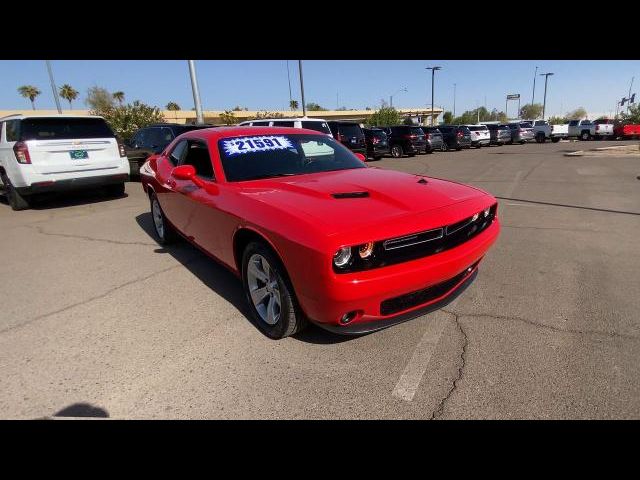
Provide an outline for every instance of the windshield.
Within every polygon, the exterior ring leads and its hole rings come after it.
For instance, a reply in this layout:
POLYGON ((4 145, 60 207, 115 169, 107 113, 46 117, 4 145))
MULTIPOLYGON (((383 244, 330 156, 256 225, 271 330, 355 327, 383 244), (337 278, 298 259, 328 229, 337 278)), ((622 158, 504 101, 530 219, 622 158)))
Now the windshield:
POLYGON ((113 138, 114 134, 106 123, 102 118, 68 118, 63 117, 59 118, 29 118, 22 120, 21 127, 21 141, 34 140, 57 140, 99 138, 113 138))
POLYGON ((219 141, 220 156, 227 181, 231 182, 332 171, 359 168, 368 168, 353 153, 330 137, 323 135, 289 134, 247 136, 223 139, 219 141))

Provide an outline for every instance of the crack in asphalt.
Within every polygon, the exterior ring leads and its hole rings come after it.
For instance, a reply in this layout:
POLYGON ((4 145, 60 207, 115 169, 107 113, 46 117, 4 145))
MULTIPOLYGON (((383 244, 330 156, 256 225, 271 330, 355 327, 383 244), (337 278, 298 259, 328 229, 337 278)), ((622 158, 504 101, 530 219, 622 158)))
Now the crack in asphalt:
POLYGON ((193 257, 187 261, 178 265, 174 265, 170 267, 154 272, 148 275, 131 280, 123 283, 111 288, 103 293, 61 308, 54 311, 39 315, 31 319, 16 325, 0 330, 0 334, 21 328, 35 322, 66 311, 106 297, 118 290, 133 284, 141 282, 155 276, 180 267, 187 266, 199 257, 193 257))
POLYGON ((47 236, 53 236, 65 238, 70 238, 84 240, 89 241, 102 242, 110 244, 123 245, 157 246, 158 245, 154 243, 140 242, 128 242, 108 239, 91 237, 90 236, 56 233, 48 232, 44 231, 43 227, 36 225, 24 225, 30 228, 34 229, 40 234, 47 236))
POLYGON ((445 312, 456 315, 456 318, 461 317, 466 317, 477 318, 486 317, 498 320, 515 320, 533 326, 550 330, 556 332, 583 335, 596 335, 605 336, 611 338, 617 338, 629 340, 640 340, 640 337, 632 335, 623 334, 616 332, 610 332, 595 330, 587 330, 565 329, 519 317, 513 316, 504 316, 480 313, 457 313, 447 310, 441 310, 445 312))
POLYGON ((463 339, 462 351, 460 355, 461 363, 460 367, 458 369, 457 376, 453 381, 449 390, 439 403, 435 410, 432 413, 430 420, 438 419, 442 415, 446 403, 457 388, 459 383, 463 376, 463 372, 466 365, 466 353, 468 345, 468 337, 460 322, 460 316, 457 314, 449 311, 441 310, 444 312, 453 315, 455 323, 462 335, 463 339))

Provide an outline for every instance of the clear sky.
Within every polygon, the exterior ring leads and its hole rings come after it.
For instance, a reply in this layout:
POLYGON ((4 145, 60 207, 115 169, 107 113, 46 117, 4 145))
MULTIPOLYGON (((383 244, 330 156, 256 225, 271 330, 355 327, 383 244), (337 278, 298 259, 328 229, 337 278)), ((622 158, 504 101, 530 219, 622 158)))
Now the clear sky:
MULTIPOLYGON (((521 93, 522 104, 531 102, 535 66, 539 66, 538 73, 555 72, 549 79, 547 98, 547 115, 558 115, 582 106, 590 113, 613 113, 616 100, 627 95, 631 78, 635 76, 634 86, 640 87, 640 61, 519 61, 443 60, 325 61, 305 60, 303 64, 306 102, 314 102, 331 109, 341 106, 358 109, 379 107, 381 99, 389 100, 389 96, 406 86, 408 91, 394 94, 394 107, 423 108, 431 103, 431 77, 425 66, 440 65, 444 68, 436 73, 435 104, 449 110, 453 108, 454 84, 457 84, 456 114, 480 105, 504 110, 506 94, 521 93)), ((81 93, 73 108, 85 108, 84 99, 88 88, 96 84, 111 91, 124 90, 127 101, 138 100, 162 107, 169 101, 176 101, 184 110, 193 108, 187 61, 88 60, 60 61, 53 60, 52 64, 56 85, 68 83, 81 93)), ((225 61, 221 60, 199 60, 196 65, 204 110, 226 110, 238 105, 253 110, 287 110, 289 99, 286 60, 225 61)), ((43 92, 36 100, 36 108, 56 109, 44 60, 11 61, 3 60, 0 64, 0 110, 30 108, 29 100, 18 96, 17 87, 26 84, 36 85, 43 92)), ((289 60, 292 97, 300 102, 300 93, 297 60, 289 60)), ((545 77, 537 76, 535 102, 542 101, 545 77)), ((509 102, 509 114, 516 111, 517 102, 509 102)))

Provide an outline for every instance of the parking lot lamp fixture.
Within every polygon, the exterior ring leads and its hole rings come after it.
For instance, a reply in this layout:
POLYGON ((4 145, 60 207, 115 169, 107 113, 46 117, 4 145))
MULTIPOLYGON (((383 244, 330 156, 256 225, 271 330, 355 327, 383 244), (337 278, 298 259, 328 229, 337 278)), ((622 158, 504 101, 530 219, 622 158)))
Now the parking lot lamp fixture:
POLYGON ((196 112, 196 120, 197 124, 203 124, 204 122, 202 109, 200 97, 195 68, 195 62, 192 60, 188 60, 189 69, 190 73, 192 90, 196 112))
POLYGON ((432 67, 426 67, 427 70, 431 70, 432 72, 431 93, 431 125, 435 125, 434 112, 434 83, 435 71, 443 68, 440 66, 434 66, 432 67))
POLYGON ((542 118, 544 121, 545 117, 546 103, 547 89, 547 85, 548 77, 552 75, 554 75, 554 73, 550 72, 548 73, 544 73, 539 75, 541 76, 545 76, 545 85, 544 94, 543 107, 542 118))

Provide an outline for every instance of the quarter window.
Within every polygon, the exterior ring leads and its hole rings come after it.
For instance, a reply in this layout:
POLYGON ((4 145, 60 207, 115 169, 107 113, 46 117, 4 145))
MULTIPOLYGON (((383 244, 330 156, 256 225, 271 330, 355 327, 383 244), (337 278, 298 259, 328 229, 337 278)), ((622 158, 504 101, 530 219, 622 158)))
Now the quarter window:
POLYGON ((6 131, 5 133, 7 142, 14 142, 19 141, 20 133, 20 120, 10 120, 5 122, 5 127, 6 131))
POLYGON ((203 142, 199 141, 190 141, 187 142, 189 147, 186 150, 186 155, 183 155, 180 165, 191 165, 195 168, 197 176, 207 179, 214 179, 214 174, 212 165, 207 145, 203 142))
POLYGON ((174 147, 171 153, 168 158, 171 163, 175 166, 179 164, 183 156, 187 146, 187 140, 182 140, 174 147))

